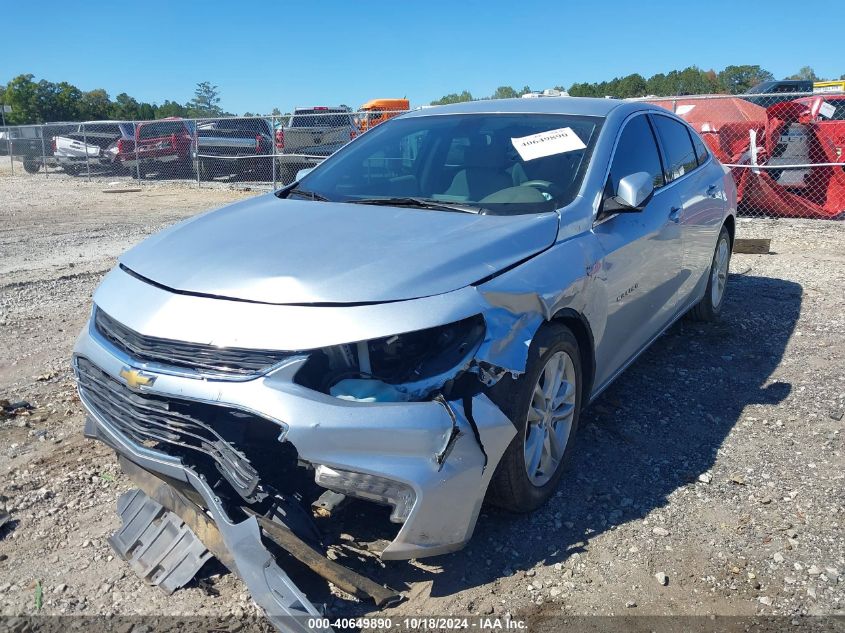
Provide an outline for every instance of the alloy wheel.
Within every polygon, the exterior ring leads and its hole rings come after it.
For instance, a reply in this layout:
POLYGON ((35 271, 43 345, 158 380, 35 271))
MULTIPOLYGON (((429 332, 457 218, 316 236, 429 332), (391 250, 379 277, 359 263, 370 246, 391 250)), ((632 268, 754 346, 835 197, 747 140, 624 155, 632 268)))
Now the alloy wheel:
POLYGON ((562 459, 572 428, 577 390, 575 367, 572 359, 567 352, 561 351, 551 356, 541 372, 535 385, 527 414, 527 422, 524 435, 524 462, 529 481, 536 487, 542 487, 552 478, 562 459))

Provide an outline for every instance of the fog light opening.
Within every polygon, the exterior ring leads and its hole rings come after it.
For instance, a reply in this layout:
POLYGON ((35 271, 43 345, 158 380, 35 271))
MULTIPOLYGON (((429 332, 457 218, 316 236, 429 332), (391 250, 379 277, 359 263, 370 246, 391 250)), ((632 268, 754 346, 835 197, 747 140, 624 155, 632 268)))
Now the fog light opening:
POLYGON ((415 492, 411 487, 403 483, 377 476, 368 474, 336 469, 323 465, 317 465, 315 472, 315 480, 318 485, 342 494, 390 506, 392 510, 390 520, 396 523, 404 523, 407 519, 415 502, 415 492))

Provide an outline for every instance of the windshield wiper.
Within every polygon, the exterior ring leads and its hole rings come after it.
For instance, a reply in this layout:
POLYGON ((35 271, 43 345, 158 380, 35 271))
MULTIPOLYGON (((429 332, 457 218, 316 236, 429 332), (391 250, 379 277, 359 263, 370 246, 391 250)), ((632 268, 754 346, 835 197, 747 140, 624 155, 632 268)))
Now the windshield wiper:
POLYGON ((472 205, 448 202, 431 199, 416 197, 389 197, 385 198, 368 198, 353 200, 347 200, 348 203, 418 208, 445 211, 455 211, 467 213, 478 214, 483 211, 482 207, 472 205))
POLYGON ((315 201, 320 201, 327 202, 330 200, 322 195, 315 192, 311 191, 304 190, 297 187, 288 191, 286 195, 296 194, 315 201))

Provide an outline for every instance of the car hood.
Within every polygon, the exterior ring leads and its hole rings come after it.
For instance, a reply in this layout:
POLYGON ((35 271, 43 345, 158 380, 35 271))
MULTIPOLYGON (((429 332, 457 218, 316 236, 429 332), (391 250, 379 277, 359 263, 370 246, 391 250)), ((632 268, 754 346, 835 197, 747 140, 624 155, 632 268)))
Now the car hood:
POLYGON ((557 238, 558 216, 555 212, 529 215, 496 216, 354 204, 280 199, 270 194, 237 203, 183 222, 149 238, 123 255, 121 264, 142 277, 176 291, 273 304, 348 304, 404 300, 445 293, 468 285, 546 249, 557 238))

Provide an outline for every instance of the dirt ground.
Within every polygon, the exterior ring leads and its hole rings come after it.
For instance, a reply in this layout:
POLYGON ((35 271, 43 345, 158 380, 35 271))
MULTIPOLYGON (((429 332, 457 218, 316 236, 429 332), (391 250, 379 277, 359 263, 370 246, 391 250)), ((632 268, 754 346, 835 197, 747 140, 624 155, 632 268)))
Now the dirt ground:
MULTIPOLYGON (((462 552, 423 561, 382 563, 345 536, 333 551, 359 570, 404 592, 407 599, 386 614, 734 615, 845 615, 845 466, 842 429, 845 400, 845 224, 832 222, 741 220, 738 236, 772 238, 772 255, 734 255, 723 322, 716 325, 677 323, 583 414, 573 458, 552 503, 528 517, 484 510, 471 544, 462 552)), ((119 525, 114 502, 128 484, 109 449, 82 437, 83 413, 74 393, 69 361, 73 342, 88 316, 93 289, 121 252, 149 234, 183 218, 256 193, 173 183, 145 184, 141 193, 105 194, 103 181, 11 174, 0 163, 0 400, 30 402, 32 411, 0 421, 0 490, 12 520, 0 529, 0 615, 34 613, 40 586, 41 613, 96 614, 245 615, 255 611, 242 582, 212 565, 199 580, 169 596, 143 582, 111 551, 106 539, 119 525)), ((295 572, 294 577, 336 616, 374 614, 375 610, 295 572)), ((368 512, 363 504, 350 512, 368 512)))

